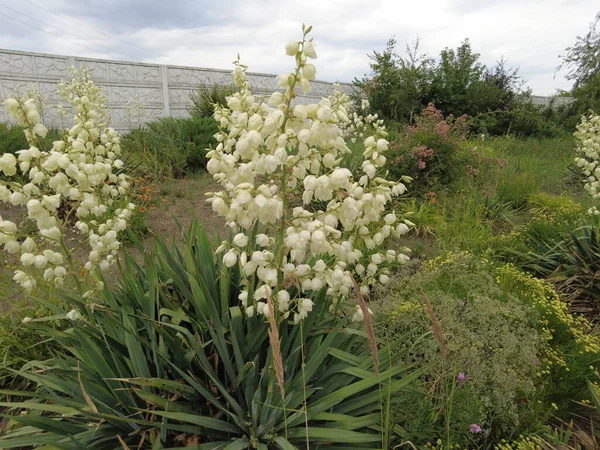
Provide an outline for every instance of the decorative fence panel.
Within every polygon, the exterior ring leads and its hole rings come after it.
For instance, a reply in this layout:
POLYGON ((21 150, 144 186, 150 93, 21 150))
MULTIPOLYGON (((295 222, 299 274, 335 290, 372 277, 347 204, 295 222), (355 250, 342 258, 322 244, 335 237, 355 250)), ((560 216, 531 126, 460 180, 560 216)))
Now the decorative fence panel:
MULTIPOLYGON (((69 118, 62 117, 56 107, 61 103, 56 84, 62 79, 70 80, 69 67, 89 68, 93 78, 104 90, 111 112, 112 125, 117 129, 125 130, 143 123, 167 116, 187 117, 191 91, 199 89, 200 85, 211 86, 215 84, 226 85, 232 82, 231 71, 226 70, 95 59, 7 50, 0 49, 0 102, 17 90, 23 91, 34 84, 47 99, 47 107, 44 113, 44 121, 48 127, 66 127, 71 123, 69 118), (131 114, 127 108, 139 100, 143 107, 140 114, 131 114)), ((256 94, 266 94, 278 88, 274 75, 248 72, 248 79, 256 94)), ((311 82, 312 90, 306 95, 299 95, 297 102, 305 103, 317 101, 333 92, 333 83, 321 81, 311 82)), ((0 122, 9 120, 8 113, 0 107, 0 122)), ((341 90, 349 92, 352 85, 341 82, 341 90)))

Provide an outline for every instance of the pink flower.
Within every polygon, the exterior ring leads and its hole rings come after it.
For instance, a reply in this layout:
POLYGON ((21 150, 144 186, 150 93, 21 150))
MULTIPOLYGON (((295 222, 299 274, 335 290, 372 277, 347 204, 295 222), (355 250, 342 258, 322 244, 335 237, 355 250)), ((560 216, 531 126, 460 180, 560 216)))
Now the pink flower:
POLYGON ((470 427, 470 432, 474 434, 478 434, 482 432, 483 431, 480 425, 476 424, 472 424, 470 427))
POLYGON ((420 160, 418 166, 419 169, 424 169, 426 167, 426 163, 424 161, 420 160))

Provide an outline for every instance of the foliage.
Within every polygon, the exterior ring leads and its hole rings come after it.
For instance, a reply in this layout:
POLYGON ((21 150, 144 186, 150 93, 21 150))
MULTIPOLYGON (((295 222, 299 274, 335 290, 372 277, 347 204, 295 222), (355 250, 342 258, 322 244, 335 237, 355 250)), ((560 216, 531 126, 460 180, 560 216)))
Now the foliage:
POLYGON ((535 217, 541 217, 550 220, 557 216, 571 215, 583 212, 583 207, 568 196, 564 195, 557 196, 544 193, 545 192, 537 192, 530 195, 528 199, 529 202, 528 209, 535 217))
POLYGON ((410 349, 409 358, 416 360, 420 366, 431 363, 431 368, 423 382, 429 397, 421 400, 427 403, 428 421, 423 417, 413 418, 418 409, 406 413, 406 428, 416 442, 433 441, 442 437, 447 445, 458 444, 465 445, 497 440, 529 427, 529 415, 535 408, 536 373, 544 341, 534 325, 537 318, 534 311, 517 298, 507 295, 496 283, 486 264, 468 256, 458 255, 446 261, 436 263, 409 278, 402 278, 381 301, 381 309, 378 318, 385 333, 408 336, 405 346, 410 349), (423 303, 425 297, 430 301, 444 340, 440 342, 436 337, 435 323, 432 331, 432 318, 423 303), (485 431, 480 435, 473 435, 469 430, 471 424, 479 424, 485 431), (429 331, 428 338, 420 338, 429 331))
POLYGON ((169 117, 145 124, 142 128, 133 130, 124 137, 122 145, 131 165, 135 167, 141 172, 158 180, 173 177, 180 177, 206 168, 206 154, 210 147, 216 144, 214 136, 218 131, 218 126, 212 118, 193 117, 186 119, 178 119, 169 117))
POLYGON ((599 340, 588 335, 589 323, 568 313, 566 305, 557 296, 550 285, 525 274, 510 265, 496 266, 467 254, 453 253, 427 263, 425 269, 414 275, 402 278, 377 302, 376 317, 379 332, 384 335, 402 334, 411 360, 417 361, 417 365, 432 362, 427 376, 419 381, 427 395, 415 394, 408 407, 397 415, 398 424, 412 434, 405 438, 417 444, 442 439, 448 448, 455 444, 468 447, 489 448, 503 439, 513 439, 520 434, 537 433, 552 414, 565 418, 580 410, 572 399, 587 400, 585 378, 593 375, 600 351, 599 340), (480 425, 481 433, 472 433, 472 424, 480 425), (427 310, 426 301, 431 302, 432 310, 427 310), (429 330, 427 338, 421 336, 429 330))
POLYGON ((473 52, 471 45, 467 38, 456 50, 447 48, 442 50, 433 77, 431 88, 431 101, 437 105, 446 115, 452 115, 458 117, 462 115, 474 116, 481 112, 498 109, 505 96, 512 96, 513 78, 518 78, 515 73, 507 73, 502 62, 500 66, 496 67, 494 72, 487 71, 486 67, 479 62, 480 55, 473 52), (483 108, 480 102, 485 102, 483 108))
POLYGON ((8 254, 20 254, 21 267, 15 271, 14 280, 29 292, 37 285, 36 277, 41 278, 42 270, 44 280, 61 285, 69 272, 79 284, 81 268, 75 266, 65 236, 67 231, 76 232, 78 245, 89 244, 90 251, 83 270, 97 276, 98 269, 106 271, 114 261, 121 244, 117 239, 117 233, 125 229, 134 205, 128 202, 129 183, 126 175, 119 172, 124 163, 119 159, 120 145, 118 133, 107 125, 106 101, 99 87, 95 86, 87 69, 80 74, 73 68, 71 84, 59 83, 59 91, 64 100, 70 103, 75 112, 75 125, 63 134, 62 139, 54 142, 50 151, 40 151, 37 137, 45 138, 48 129, 41 123, 35 100, 31 98, 7 98, 3 104, 23 129, 29 148, 18 151, 18 158, 9 152, 0 156, 0 168, 7 180, 0 183, 0 201, 16 206, 26 207, 28 216, 36 225, 33 234, 18 228, 14 222, 0 219, 0 242, 8 254))
POLYGON ((437 60, 418 51, 419 41, 407 47, 405 57, 398 55, 395 50, 396 40, 390 39, 385 50, 381 52, 374 51, 371 57, 371 74, 360 80, 355 80, 355 85, 369 100, 374 111, 383 118, 404 124, 411 124, 421 109, 432 103, 447 116, 468 116, 471 127, 474 132, 496 135, 512 132, 518 135, 554 136, 557 127, 548 121, 543 111, 532 103, 530 91, 522 89, 523 81, 515 68, 508 67, 505 60, 500 60, 494 67, 487 67, 480 62, 480 55, 474 52, 467 38, 456 50, 447 48, 442 50, 437 60))
POLYGON ((555 195, 568 194, 572 196, 580 191, 576 187, 577 181, 572 172, 574 146, 572 138, 568 137, 553 139, 518 138, 510 136, 473 140, 468 142, 478 146, 478 151, 485 159, 476 165, 479 170, 478 179, 482 181, 482 188, 496 194, 499 188, 503 191, 503 197, 508 201, 517 201, 514 208, 526 206, 527 199, 533 194, 540 191, 555 195))
POLYGON ((189 112, 192 117, 207 118, 212 118, 214 111, 215 105, 226 106, 227 102, 226 98, 234 93, 236 89, 233 84, 227 85, 223 85, 216 83, 211 86, 205 84, 201 84, 197 91, 193 91, 190 95, 191 104, 188 109, 189 112))
POLYGON ((514 209, 524 208, 530 200, 530 198, 538 189, 536 173, 530 172, 523 172, 517 175, 511 173, 510 169, 505 171, 504 177, 500 179, 496 186, 496 195, 503 201, 511 204, 514 209))
POLYGON ((574 100, 572 103, 565 108, 567 115, 574 118, 578 118, 592 110, 600 111, 600 30, 597 29, 600 22, 600 12, 595 17, 595 21, 591 23, 588 32, 583 36, 577 36, 574 44, 566 49, 566 54, 561 56, 563 61, 560 67, 568 67, 569 69, 566 78, 574 81, 573 89, 571 94, 574 100))
MULTIPOLYGON (((13 371, 20 368, 31 360, 50 358, 56 347, 53 343, 40 340, 39 335, 31 326, 31 321, 47 315, 49 310, 42 306, 32 306, 22 302, 9 312, 0 316, 0 389, 11 390, 19 389, 28 390, 33 389, 33 383, 17 375, 13 371)), ((7 396, 0 393, 0 399, 4 400, 7 396)))
POLYGON ((440 200, 439 207, 441 216, 436 231, 441 248, 445 250, 467 250, 479 255, 487 253, 494 234, 510 225, 514 215, 511 205, 496 197, 470 190, 468 190, 453 197, 448 197, 440 200))
MULTIPOLYGON (((18 151, 28 148, 29 145, 23 131, 20 127, 4 123, 0 123, 0 155, 7 153, 17 155, 18 151)), ((48 130, 48 131, 45 137, 38 137, 38 141, 39 149, 43 151, 49 151, 52 147, 53 142, 61 139, 60 133, 56 130, 48 130)))
POLYGON ((392 178, 398 179, 404 174, 408 173, 412 174, 411 188, 418 196, 447 185, 468 171, 468 166, 466 158, 462 151, 462 146, 466 139, 468 131, 467 125, 464 117, 455 118, 451 116, 444 118, 441 113, 434 105, 430 103, 415 120, 415 124, 406 128, 391 145, 391 150, 386 167, 389 171, 392 178))
POLYGON ((498 284, 505 290, 517 296, 525 303, 533 306, 539 315, 538 330, 545 335, 549 347, 545 353, 539 373, 543 383, 546 408, 553 411, 554 415, 562 419, 569 419, 585 410, 579 402, 590 401, 590 394, 586 386, 586 380, 595 375, 600 355, 600 342, 597 336, 592 333, 592 325, 586 318, 569 312, 569 306, 556 292, 553 286, 546 281, 538 279, 521 271, 511 264, 498 266, 494 273, 497 277, 498 284))
POLYGON ((533 220, 516 232, 506 243, 504 253, 517 264, 526 269, 555 283, 559 291, 568 296, 576 310, 597 318, 599 306, 597 300, 600 293, 598 282, 600 271, 600 238, 598 232, 599 216, 576 213, 559 215, 549 220, 542 218, 533 220))
POLYGON ((67 326, 62 332, 32 322, 42 339, 48 339, 62 351, 47 361, 33 360, 18 374, 37 384, 38 390, 18 391, 25 401, 1 404, 15 413, 0 441, 0 447, 7 449, 38 445, 67 449, 166 448, 229 449, 258 448, 305 449, 330 448, 383 448, 390 433, 386 425, 390 397, 408 386, 421 373, 396 364, 403 351, 382 344, 379 377, 372 372, 374 361, 370 350, 356 352, 357 347, 365 348, 366 333, 349 327, 330 312, 323 291, 314 294, 314 311, 297 326, 289 319, 277 325, 282 360, 269 344, 269 322, 258 316, 248 317, 238 305, 240 270, 226 267, 220 257, 216 261, 204 230, 196 224, 192 225, 181 249, 158 240, 144 256, 143 268, 130 257, 125 257, 121 284, 114 287, 105 286, 97 303, 85 305, 76 294, 66 296, 74 309, 66 314, 55 311, 67 326), (280 363, 285 374, 285 384, 278 389, 275 367, 280 363))
POLYGON ((406 58, 399 55, 395 52, 396 40, 392 38, 388 41, 386 49, 382 52, 375 51, 370 56, 372 74, 360 80, 355 79, 355 84, 366 96, 372 108, 384 118, 403 123, 410 123, 412 120, 429 101, 429 93, 434 63, 433 59, 423 54, 419 54, 419 40, 406 47, 406 58))

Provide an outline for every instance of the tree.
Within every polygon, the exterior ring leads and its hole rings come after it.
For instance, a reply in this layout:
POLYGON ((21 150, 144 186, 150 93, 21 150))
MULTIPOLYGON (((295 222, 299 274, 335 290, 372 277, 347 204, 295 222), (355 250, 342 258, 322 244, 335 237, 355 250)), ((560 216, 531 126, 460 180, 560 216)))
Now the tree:
POLYGON ((479 62, 479 54, 472 51, 470 42, 467 38, 456 50, 446 48, 440 52, 440 56, 432 83, 431 101, 446 115, 458 116, 465 114, 472 116, 478 112, 478 97, 474 94, 483 90, 483 82, 482 78, 486 67, 479 62))
POLYGON ((596 16, 594 21, 590 24, 588 33, 584 36, 577 36, 576 41, 574 45, 565 49, 567 53, 561 56, 563 62, 559 68, 565 66, 570 68, 565 78, 575 81, 574 88, 579 88, 593 80, 600 74, 600 30, 596 29, 600 22, 600 11, 596 16))
POLYGON ((372 109, 383 117, 401 122, 410 122, 415 115, 428 103, 430 85, 433 76, 434 60, 425 54, 419 54, 419 40, 414 41, 412 45, 407 44, 405 57, 398 55, 395 49, 397 43, 394 38, 389 38, 386 48, 383 52, 374 51, 369 57, 372 61, 370 65, 372 72, 371 76, 366 76, 361 80, 355 80, 355 84, 366 94, 369 99, 372 109))
POLYGON ((478 133, 501 134, 511 131, 526 135, 533 134, 547 134, 539 108, 533 105, 529 91, 523 89, 523 81, 516 68, 509 67, 502 58, 494 67, 488 67, 480 62, 480 54, 473 51, 470 41, 466 38, 457 49, 444 48, 437 59, 418 52, 419 40, 407 46, 405 56, 401 57, 395 52, 396 40, 391 38, 383 52, 374 51, 370 56, 372 74, 354 82, 361 90, 360 94, 369 98, 372 110, 385 119, 402 123, 413 123, 415 115, 432 102, 444 115, 457 117, 467 114, 472 129, 478 133))
POLYGON ((600 21, 600 12, 596 14, 595 19, 590 25, 586 35, 577 37, 574 45, 566 48, 566 54, 561 56, 563 61, 559 68, 565 67, 570 68, 565 78, 574 81, 572 96, 574 100, 568 109, 568 114, 573 118, 571 126, 578 122, 580 116, 591 110, 600 111, 600 31, 599 27, 600 21))

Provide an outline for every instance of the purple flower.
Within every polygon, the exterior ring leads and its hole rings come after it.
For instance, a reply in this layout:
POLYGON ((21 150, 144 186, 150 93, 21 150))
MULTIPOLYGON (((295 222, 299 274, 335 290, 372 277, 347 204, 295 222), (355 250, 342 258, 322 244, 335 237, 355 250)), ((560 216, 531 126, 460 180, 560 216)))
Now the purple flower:
POLYGON ((466 376, 463 372, 460 372, 457 377, 457 380, 463 382, 461 381, 465 381, 467 377, 466 376))
POLYGON ((471 424, 470 428, 470 432, 476 434, 481 433, 482 431, 482 429, 480 425, 476 424, 471 424))

